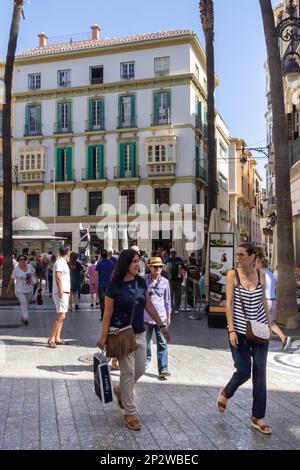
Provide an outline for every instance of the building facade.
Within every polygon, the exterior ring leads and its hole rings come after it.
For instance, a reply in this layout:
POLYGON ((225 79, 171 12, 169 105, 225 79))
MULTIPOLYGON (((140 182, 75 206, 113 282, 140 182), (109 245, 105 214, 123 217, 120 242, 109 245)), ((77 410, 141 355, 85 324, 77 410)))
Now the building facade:
POLYGON ((5 64, 4 64, 0 62, 0 226, 2 225, 3 219, 2 221, 3 213, 3 163, 2 142, 2 116, 3 110, 4 88, 4 76, 5 64))
MULTIPOLYGON (((192 218, 196 202, 206 206, 207 192, 207 151, 206 138, 207 128, 205 55, 196 35, 191 30, 180 30, 101 40, 99 26, 91 27, 91 36, 88 40, 64 44, 48 45, 45 33, 39 34, 39 47, 20 54, 16 59, 14 81, 15 108, 14 113, 14 157, 18 172, 18 184, 15 188, 14 203, 14 218, 28 213, 43 220, 54 234, 66 237, 76 251, 81 240, 79 226, 89 229, 93 250, 98 252, 104 241, 99 239, 96 228, 100 221, 115 228, 113 248, 118 250, 122 245, 123 230, 130 229, 129 242, 137 243, 148 252, 160 246, 170 247, 174 237, 172 225, 169 235, 164 234, 164 227, 161 223, 156 235, 157 240, 152 242, 153 235, 139 237, 137 223, 150 221, 151 204, 174 206, 173 214, 180 212, 185 204, 189 205, 192 218), (105 216, 104 208, 108 203, 115 208, 115 216, 105 216), (126 222, 125 212, 134 204, 144 205, 132 211, 126 222)), ((228 130, 219 116, 216 125, 218 144, 224 153, 228 152, 228 130)), ((228 212, 228 183, 224 182, 221 209, 228 212)), ((225 159, 219 170, 224 181, 229 178, 225 159)), ((164 210, 160 207, 156 215, 161 221, 164 210)))

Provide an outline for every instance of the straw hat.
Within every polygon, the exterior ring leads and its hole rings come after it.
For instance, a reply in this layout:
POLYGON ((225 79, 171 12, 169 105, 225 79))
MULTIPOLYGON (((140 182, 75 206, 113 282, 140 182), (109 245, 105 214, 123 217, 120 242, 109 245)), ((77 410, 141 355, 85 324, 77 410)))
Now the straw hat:
POLYGON ((151 266, 163 266, 163 263, 161 258, 159 257, 151 257, 148 263, 150 267, 151 266))

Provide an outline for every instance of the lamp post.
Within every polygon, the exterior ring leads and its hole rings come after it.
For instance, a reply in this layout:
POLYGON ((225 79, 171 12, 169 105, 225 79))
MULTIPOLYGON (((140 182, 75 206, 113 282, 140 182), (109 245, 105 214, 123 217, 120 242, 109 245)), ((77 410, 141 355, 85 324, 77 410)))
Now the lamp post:
POLYGON ((288 43, 287 49, 282 58, 282 75, 285 77, 288 87, 293 88, 299 84, 300 74, 300 67, 297 58, 300 60, 300 56, 297 50, 300 39, 300 18, 296 16, 296 6, 293 2, 293 0, 289 0, 289 3, 285 10, 289 15, 277 24, 276 29, 276 33, 279 38, 288 43))

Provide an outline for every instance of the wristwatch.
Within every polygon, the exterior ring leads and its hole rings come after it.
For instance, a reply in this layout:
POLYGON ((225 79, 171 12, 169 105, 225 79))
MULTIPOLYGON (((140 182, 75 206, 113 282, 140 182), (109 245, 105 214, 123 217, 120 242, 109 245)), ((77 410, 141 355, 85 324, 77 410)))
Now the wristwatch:
POLYGON ((165 328, 167 327, 164 325, 160 325, 159 327, 160 329, 165 328))

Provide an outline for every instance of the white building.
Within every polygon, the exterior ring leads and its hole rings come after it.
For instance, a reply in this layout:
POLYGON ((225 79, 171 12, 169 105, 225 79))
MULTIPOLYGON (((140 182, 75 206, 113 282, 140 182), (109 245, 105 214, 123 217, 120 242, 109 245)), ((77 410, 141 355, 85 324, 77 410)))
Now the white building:
MULTIPOLYGON (((116 208, 117 218, 116 227, 125 227, 120 217, 119 196, 128 196, 127 205, 144 204, 150 213, 151 204, 179 204, 178 210, 185 204, 205 203, 207 187, 206 114, 206 93, 205 54, 195 33, 189 30, 180 30, 111 39, 100 39, 100 28, 95 24, 89 40, 64 44, 48 45, 45 33, 39 34, 39 47, 22 53, 16 59, 14 78, 14 156, 18 171, 18 182, 14 197, 14 218, 28 213, 41 218, 55 234, 67 236, 76 251, 80 240, 79 224, 90 229, 92 244, 98 249, 102 244, 96 236, 95 228, 101 217, 95 214, 98 207, 109 203, 116 208)), ((223 183, 220 192, 223 216, 228 219, 228 195, 227 191, 228 167, 225 157, 219 168, 223 183)), ((219 117, 216 123, 219 152, 228 154, 228 129, 219 117)), ((141 248, 150 252, 157 246, 166 244, 166 240, 151 242, 151 234, 145 239, 136 239, 141 248)), ((114 249, 121 247, 120 232, 114 242, 114 249)), ((148 215, 141 212, 137 220, 148 220, 148 215)), ((171 230, 168 245, 172 243, 174 235, 171 230)))

